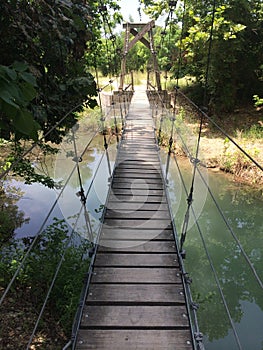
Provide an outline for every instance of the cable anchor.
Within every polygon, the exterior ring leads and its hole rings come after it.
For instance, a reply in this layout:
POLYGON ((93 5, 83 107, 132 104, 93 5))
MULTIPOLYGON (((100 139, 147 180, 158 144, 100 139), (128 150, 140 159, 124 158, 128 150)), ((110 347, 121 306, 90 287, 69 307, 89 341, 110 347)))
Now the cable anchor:
POLYGON ((73 161, 77 163, 79 163, 83 161, 82 157, 80 156, 81 157, 76 156, 72 158, 73 161))
POLYGON ((200 160, 198 158, 192 157, 190 158, 190 162, 196 166, 200 163, 200 160))
POLYGON ((192 279, 189 275, 188 273, 184 273, 183 276, 186 284, 188 284, 188 285, 192 284, 192 279))
POLYGON ((200 332, 195 332, 194 335, 195 340, 198 342, 202 342, 203 340, 203 334, 200 332))
POLYGON ((192 301, 191 304, 190 303, 192 309, 196 311, 197 310, 199 309, 199 304, 196 303, 192 301))
POLYGON ((77 197, 80 197, 80 201, 85 205, 86 203, 86 199, 85 194, 83 188, 81 188, 80 191, 79 191, 76 193, 77 197))

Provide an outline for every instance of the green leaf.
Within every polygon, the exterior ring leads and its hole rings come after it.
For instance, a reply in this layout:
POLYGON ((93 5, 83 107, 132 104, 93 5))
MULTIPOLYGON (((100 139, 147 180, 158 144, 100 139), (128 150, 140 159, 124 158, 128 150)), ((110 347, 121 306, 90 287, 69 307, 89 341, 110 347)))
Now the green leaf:
POLYGON ((17 72, 23 72, 27 70, 28 69, 28 65, 26 63, 22 62, 15 61, 12 66, 17 72))
POLYGON ((24 134, 31 137, 36 140, 37 138, 37 131, 40 127, 38 123, 34 120, 32 114, 26 110, 22 110, 18 112, 14 121, 14 125, 17 130, 23 134, 24 134))
POLYGON ((0 90, 0 98, 8 104, 16 108, 17 109, 19 109, 19 106, 14 102, 13 97, 7 90, 0 90))
POLYGON ((11 119, 15 114, 16 116, 17 111, 19 108, 19 106, 14 106, 10 104, 9 104, 4 101, 2 105, 2 107, 0 107, 5 115, 11 119))
POLYGON ((21 84, 21 91, 25 100, 29 102, 29 101, 33 100, 36 96, 36 92, 35 88, 29 83, 27 82, 21 84))
POLYGON ((37 86, 36 79, 31 73, 23 72, 21 72, 20 75, 21 78, 26 82, 30 84, 35 87, 37 86))
POLYGON ((81 17, 77 15, 73 15, 72 17, 74 22, 74 24, 78 31, 79 30, 85 30, 86 28, 84 22, 83 22, 81 17))
POLYGON ((66 91, 67 89, 67 88, 66 84, 59 84, 59 87, 61 91, 66 91))
POLYGON ((87 104, 88 104, 89 107, 93 109, 94 108, 98 105, 96 100, 92 99, 90 99, 87 104))
POLYGON ((17 74, 15 70, 11 69, 8 67, 4 67, 5 72, 11 80, 16 80, 17 76, 17 74))

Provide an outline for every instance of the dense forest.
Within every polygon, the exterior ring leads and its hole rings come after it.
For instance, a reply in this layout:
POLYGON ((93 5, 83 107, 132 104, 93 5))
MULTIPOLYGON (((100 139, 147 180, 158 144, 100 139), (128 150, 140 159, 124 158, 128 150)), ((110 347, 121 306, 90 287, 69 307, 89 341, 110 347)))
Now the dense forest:
MULTIPOLYGON (((118 2, 111 0, 87 2, 83 0, 66 1, 58 0, 54 6, 53 1, 43 0, 28 1, 24 0, 7 0, 0 3, 0 27, 1 35, 0 58, 0 138, 10 144, 10 152, 3 162, 4 170, 13 165, 13 172, 24 176, 28 183, 36 180, 51 187, 55 185, 50 179, 35 174, 28 161, 14 162, 24 151, 21 141, 37 142, 44 152, 52 151, 47 142, 59 144, 66 133, 76 122, 78 113, 85 107, 94 108, 97 103, 96 69, 104 76, 117 76, 120 72, 121 54, 123 49, 124 33, 115 29, 122 21, 118 2)), ((177 1, 145 1, 140 1, 140 11, 144 10, 153 20, 163 17, 163 26, 156 26, 154 30, 155 45, 160 69, 169 80, 168 88, 172 89, 177 86, 180 78, 186 77, 191 83, 186 92, 198 105, 207 107, 210 112, 218 115, 224 120, 224 114, 240 106, 256 104, 261 106, 263 93, 263 32, 262 28, 263 6, 262 1, 239 0, 177 1)), ((127 58, 127 72, 132 70, 145 72, 151 68, 151 53, 141 42, 132 48, 127 58)))
MULTIPOLYGON (((76 123, 81 112, 86 108, 92 110, 97 106, 98 85, 96 76, 116 77, 120 72, 125 33, 117 29, 123 21, 118 0, 1 0, 0 5, 0 145, 1 151, 0 164, 1 168, 0 189, 0 246, 6 254, 0 262, 0 291, 4 289, 25 250, 31 243, 30 239, 23 243, 23 248, 16 242, 10 247, 8 243, 14 232, 25 220, 16 205, 16 194, 4 186, 5 177, 11 168, 12 174, 21 176, 28 185, 36 181, 52 188, 56 185, 52 179, 36 172, 29 158, 22 156, 35 144, 43 154, 58 152, 56 146, 60 144, 67 133, 76 123), (10 263, 11 253, 15 257, 10 263)), ((230 117, 228 113, 237 109, 263 105, 263 0, 188 0, 182 1, 140 0, 138 12, 144 11, 154 20, 162 18, 163 26, 155 25, 154 38, 159 67, 167 82, 167 89, 180 88, 200 106, 205 106, 209 114, 223 120, 230 117), (184 77, 191 83, 181 88, 180 82, 184 77)), ((67 281, 61 277, 51 299, 50 314, 42 327, 54 327, 52 337, 61 345, 68 339, 81 287, 81 279, 87 267, 87 259, 78 263, 87 248, 83 243, 81 250, 73 247, 67 254, 63 274, 69 276, 67 281), (67 288, 64 305, 57 303, 62 283, 66 283, 67 288), (75 280, 76 290, 69 285, 75 280)), ((20 287, 16 287, 17 297, 24 300, 21 312, 32 303, 27 291, 32 288, 35 304, 42 296, 42 292, 51 278, 52 269, 57 263, 57 256, 61 253, 68 228, 64 221, 57 221, 44 232, 43 239, 35 247, 27 269, 23 270, 19 279, 20 287), (38 271, 43 268, 43 280, 39 281, 38 271), (43 249, 43 241, 47 249, 43 249)), ((127 58, 127 71, 137 71, 146 74, 151 67, 151 53, 140 41, 132 49, 127 58)))
MULTIPOLYGON (((97 93, 94 77, 91 73, 95 66, 105 74, 118 74, 120 69, 120 53, 123 43, 123 34, 113 34, 114 26, 122 21, 117 1, 56 1, 55 7, 52 1, 43 0, 29 1, 17 0, 1 1, 0 8, 1 52, 0 59, 0 118, 1 138, 6 140, 37 139, 39 134, 45 135, 44 141, 60 142, 67 129, 74 125, 76 117, 70 110, 80 111, 85 104, 92 108, 96 103, 94 98, 97 93), (67 113, 71 114, 56 127, 56 123, 67 113), (101 33, 106 30, 106 37, 101 33)), ((151 1, 143 0, 141 6, 154 20, 162 15, 167 16, 163 28, 155 27, 155 40, 158 51, 160 69, 176 79, 187 75, 193 78, 195 82, 193 95, 202 97, 202 89, 207 89, 207 104, 213 110, 221 111, 230 110, 241 104, 252 103, 254 95, 260 98, 263 94, 262 76, 263 72, 263 5, 261 0, 187 1, 151 1)), ((127 69, 146 71, 150 53, 146 48, 138 43, 129 56, 127 69)))

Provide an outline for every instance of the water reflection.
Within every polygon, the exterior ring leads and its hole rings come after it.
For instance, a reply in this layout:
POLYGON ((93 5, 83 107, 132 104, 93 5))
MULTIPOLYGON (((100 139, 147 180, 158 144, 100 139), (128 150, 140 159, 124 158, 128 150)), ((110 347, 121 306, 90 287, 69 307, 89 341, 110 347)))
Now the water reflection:
MULTIPOLYGON (((241 252, 218 212, 199 176, 195 184, 194 199, 194 207, 197 212, 199 222, 210 254, 221 284, 227 303, 239 337, 244 350, 262 350, 263 298, 262 291, 254 277, 241 252)), ((238 350, 232 330, 200 238, 192 218, 187 235, 185 246, 187 252, 186 267, 193 280, 192 289, 195 300, 201 305, 198 313, 201 332, 205 333, 205 342, 206 350, 238 350)), ((262 260, 263 252, 262 194, 246 186, 235 184, 226 176, 218 173, 209 173, 209 185, 231 226, 254 265, 260 277, 263 278, 262 260)), ((41 226, 51 205, 56 199, 56 190, 51 190, 39 184, 22 185, 25 195, 17 204, 25 213, 25 217, 30 217, 30 222, 16 231, 18 237, 33 236, 41 226)), ((87 204, 94 227, 98 227, 100 214, 99 207, 104 203, 108 189, 108 168, 107 159, 105 155, 88 199, 87 204)), ((179 233, 183 220, 187 204, 186 197, 175 163, 171 161, 168 179, 168 187, 174 212, 174 217, 179 233)), ((80 200, 76 195, 79 189, 78 177, 75 173, 51 217, 66 218, 77 213, 81 206, 80 200)), ((80 163, 83 185, 85 192, 89 187, 104 150, 102 137, 97 137, 80 163)), ((55 172, 56 179, 65 182, 75 164, 72 159, 75 155, 69 152, 73 145, 64 144, 56 160, 56 167, 49 169, 51 175, 55 172)), ((182 162, 181 167, 186 184, 188 190, 192 178, 190 165, 186 162, 182 162)), ((109 158, 112 170, 116 153, 116 145, 112 144, 109 148, 109 158)), ((88 135, 77 138, 79 153, 85 146, 88 135)), ((78 229, 85 237, 86 231, 84 218, 78 223, 78 229)), ((166 155, 162 156, 165 168, 166 155)), ((21 183, 13 182, 20 187, 21 183)))
MULTIPOLYGON (((101 209, 105 203, 109 184, 108 180, 112 175, 109 170, 113 169, 116 152, 116 146, 115 141, 113 138, 106 153, 105 151, 103 137, 100 135, 94 139, 90 148, 85 152, 79 165, 82 186, 87 197, 87 209, 89 213, 89 219, 92 225, 92 229, 95 237, 100 225, 101 209)), ((76 214, 81 210, 82 206, 80 198, 77 194, 80 189, 80 180, 77 171, 75 171, 64 191, 58 203, 64 217, 71 226, 85 238, 88 238, 87 228, 84 213, 80 216, 76 225, 76 214)), ((75 165, 73 154, 68 151, 73 148, 71 144, 62 144, 62 148, 58 158, 56 160, 54 177, 65 183, 75 165)), ((87 136, 79 133, 76 141, 78 152, 78 156, 83 153, 87 140, 87 136)))
MULTIPOLYGON (((197 219, 203 233, 206 244, 220 282, 230 313, 235 325, 243 350, 262 350, 263 340, 262 332, 263 316, 263 297, 262 290, 255 278, 240 249, 230 233, 212 200, 209 194, 197 219)), ((207 350, 238 349, 228 317, 220 297, 217 286, 201 241, 199 233, 194 225, 188 230, 185 247, 187 252, 185 265, 193 280, 192 289, 195 300, 199 303, 200 307, 198 312, 200 328, 205 335, 205 345, 207 350)), ((258 191, 254 191, 249 187, 234 183, 225 175, 212 172, 209 176, 209 185, 230 225, 240 241, 245 251, 251 260, 259 276, 263 279, 262 259, 263 249, 262 194, 258 191)), ((173 205, 176 209, 175 222, 180 231, 186 208, 186 196, 173 179, 178 178, 178 173, 174 163, 170 166, 169 179, 169 189, 173 205)), ((187 162, 183 162, 182 170, 188 186, 191 176, 191 168, 187 162)), ((202 192, 203 185, 197 181, 194 198, 196 208, 196 199, 202 192)))
MULTIPOLYGON (((54 216, 60 219, 65 219, 77 231, 84 237, 87 237, 87 229, 83 211, 75 227, 76 218, 82 206, 80 199, 77 195, 80 188, 79 178, 76 169, 70 179, 69 177, 76 164, 74 160, 75 153, 72 151, 73 147, 72 139, 67 137, 61 145, 59 153, 49 163, 49 167, 45 167, 45 171, 58 182, 63 186, 69 178, 68 183, 58 201, 45 226, 52 224, 54 216)), ((100 166, 93 184, 87 199, 87 208, 91 217, 93 227, 95 234, 99 226, 101 214, 100 207, 104 204, 108 190, 108 161, 105 152, 102 134, 95 137, 87 150, 83 155, 82 160, 79 164, 82 184, 85 192, 89 189, 94 175, 100 163, 100 166)), ((50 189, 37 183, 30 185, 26 185, 21 182, 13 180, 13 185, 22 189, 25 195, 16 203, 23 211, 26 217, 30 218, 29 222, 16 230, 16 238, 20 238, 29 236, 33 236, 39 231, 51 207, 56 200, 61 189, 50 189)), ((85 134, 80 130, 76 138, 78 156, 82 153, 92 134, 85 134)), ((108 157, 112 170, 116 154, 116 145, 113 137, 108 150, 108 157)))

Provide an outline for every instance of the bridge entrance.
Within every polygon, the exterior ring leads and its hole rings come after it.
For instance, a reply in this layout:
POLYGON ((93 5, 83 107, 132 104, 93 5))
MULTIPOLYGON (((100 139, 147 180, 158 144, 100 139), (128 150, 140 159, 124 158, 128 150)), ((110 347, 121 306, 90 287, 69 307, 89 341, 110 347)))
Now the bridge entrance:
MULTIPOLYGON (((151 52, 153 61, 153 70, 155 74, 156 86, 158 91, 162 90, 161 84, 160 73, 158 65, 157 57, 154 44, 153 31, 154 26, 155 28, 155 23, 156 22, 152 21, 146 24, 138 23, 126 23, 122 25, 125 30, 125 39, 123 49, 123 54, 121 64, 121 70, 119 90, 123 91, 124 85, 124 78, 126 74, 126 66, 127 54, 138 41, 142 42, 151 52), (132 34, 134 37, 131 41, 130 39, 132 34), (148 34, 148 40, 144 37, 148 34)), ((151 84, 149 80, 149 75, 148 73, 147 84, 147 89, 151 84)))

